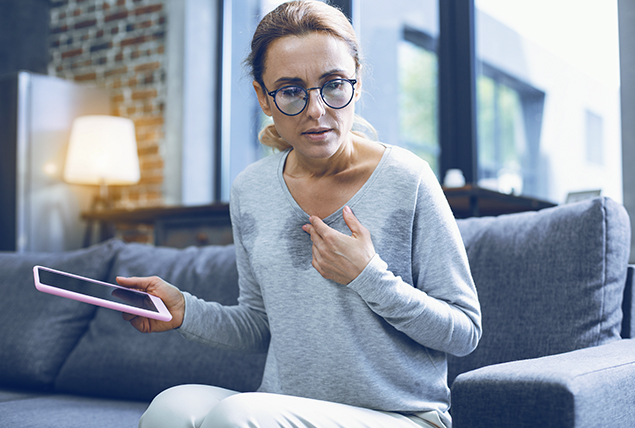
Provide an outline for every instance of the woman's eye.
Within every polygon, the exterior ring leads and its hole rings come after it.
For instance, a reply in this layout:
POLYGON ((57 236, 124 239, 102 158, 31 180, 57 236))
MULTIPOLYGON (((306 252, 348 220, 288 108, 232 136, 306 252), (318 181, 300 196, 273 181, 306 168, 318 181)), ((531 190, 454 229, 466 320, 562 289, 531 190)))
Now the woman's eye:
POLYGON ((296 98, 301 97, 303 96, 303 92, 301 88, 297 87, 285 87, 280 90, 279 93, 282 97, 287 98, 296 98))
POLYGON ((326 83, 323 90, 328 91, 332 91, 330 92, 341 90, 344 84, 344 81, 340 80, 333 80, 326 83))

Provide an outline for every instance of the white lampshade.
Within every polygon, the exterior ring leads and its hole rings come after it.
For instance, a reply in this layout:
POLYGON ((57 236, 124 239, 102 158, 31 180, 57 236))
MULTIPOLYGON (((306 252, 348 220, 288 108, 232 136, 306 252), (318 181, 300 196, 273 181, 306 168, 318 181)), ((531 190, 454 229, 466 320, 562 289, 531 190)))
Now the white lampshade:
POLYGON ((135 133, 134 124, 130 119, 112 116, 96 115, 77 117, 73 123, 67 155, 64 176, 65 181, 78 184, 115 185, 127 185, 137 183, 140 178, 140 172, 135 133))

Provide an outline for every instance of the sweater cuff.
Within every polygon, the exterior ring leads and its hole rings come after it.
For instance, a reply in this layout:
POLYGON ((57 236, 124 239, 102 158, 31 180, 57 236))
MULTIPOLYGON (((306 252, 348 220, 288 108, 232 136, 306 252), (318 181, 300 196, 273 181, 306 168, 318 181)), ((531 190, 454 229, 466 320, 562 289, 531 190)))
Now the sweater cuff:
POLYGON ((376 253, 371 259, 362 272, 352 281, 346 286, 355 291, 366 300, 374 301, 378 296, 373 295, 379 290, 376 286, 378 280, 387 269, 388 265, 382 260, 380 256, 376 253))
POLYGON ((181 325, 177 330, 179 330, 181 334, 188 331, 192 323, 192 309, 193 303, 197 298, 189 293, 182 290, 182 292, 185 302, 184 316, 183 321, 181 325))

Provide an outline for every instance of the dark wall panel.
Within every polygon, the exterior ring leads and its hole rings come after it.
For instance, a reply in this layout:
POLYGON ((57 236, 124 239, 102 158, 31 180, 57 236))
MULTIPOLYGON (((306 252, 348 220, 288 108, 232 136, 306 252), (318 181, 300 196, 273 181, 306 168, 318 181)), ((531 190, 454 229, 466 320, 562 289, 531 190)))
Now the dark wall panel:
POLYGON ((0 0, 0 75, 11 73, 22 70, 46 74, 48 61, 48 43, 50 2, 46 0, 0 0))

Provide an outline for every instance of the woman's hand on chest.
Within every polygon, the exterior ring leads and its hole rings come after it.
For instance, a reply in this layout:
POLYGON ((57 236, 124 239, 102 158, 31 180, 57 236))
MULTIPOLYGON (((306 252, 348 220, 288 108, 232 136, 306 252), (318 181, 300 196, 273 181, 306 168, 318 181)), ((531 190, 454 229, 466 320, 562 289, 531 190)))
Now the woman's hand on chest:
POLYGON ((303 230, 311 235, 312 247, 312 265, 324 278, 332 280, 343 285, 347 285, 361 273, 375 254, 375 252, 370 233, 367 228, 362 225, 347 205, 343 211, 343 218, 351 232, 350 236, 335 230, 328 226, 317 216, 310 216, 310 223, 303 226, 303 230))

